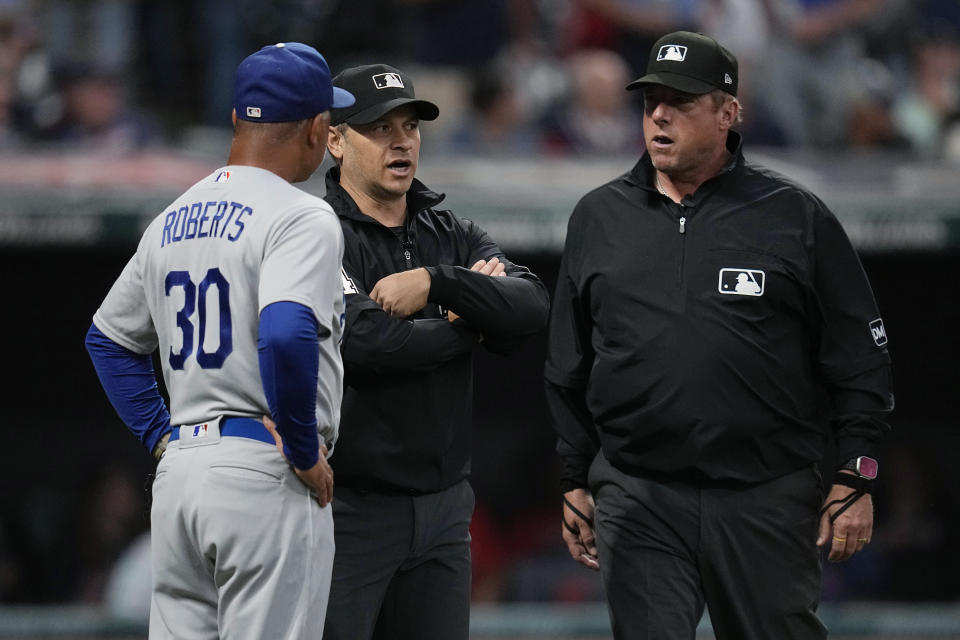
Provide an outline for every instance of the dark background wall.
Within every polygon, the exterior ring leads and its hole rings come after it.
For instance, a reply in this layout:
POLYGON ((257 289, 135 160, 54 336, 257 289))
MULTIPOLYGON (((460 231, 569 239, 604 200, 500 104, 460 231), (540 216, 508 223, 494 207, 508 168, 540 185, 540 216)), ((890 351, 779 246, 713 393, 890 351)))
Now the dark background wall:
MULTIPOLYGON (((142 490, 153 461, 116 418, 98 383, 82 344, 94 311, 135 247, 124 246, 105 250, 3 249, 0 256, 5 301, 2 323, 4 374, 0 453, 0 596, 13 601, 82 600, 85 590, 95 590, 120 548, 146 527, 147 494, 142 490)), ((954 408, 959 391, 956 366, 960 353, 960 294, 960 252, 862 255, 886 324, 894 363, 897 405, 881 466, 881 482, 876 499, 880 554, 868 570, 853 570, 854 580, 863 579, 858 594, 881 598, 957 598, 960 587, 948 577, 960 569, 960 553, 948 543, 960 517, 960 484, 953 459, 960 448, 960 431, 954 408)), ((548 544, 559 548, 554 442, 545 414, 541 377, 545 336, 541 335, 516 355, 507 358, 481 353, 477 358, 474 482, 484 520, 502 531, 524 531, 534 513, 550 523, 548 544)), ((553 292, 559 255, 512 255, 539 274, 553 292)), ((848 578, 840 590, 858 587, 848 578)))

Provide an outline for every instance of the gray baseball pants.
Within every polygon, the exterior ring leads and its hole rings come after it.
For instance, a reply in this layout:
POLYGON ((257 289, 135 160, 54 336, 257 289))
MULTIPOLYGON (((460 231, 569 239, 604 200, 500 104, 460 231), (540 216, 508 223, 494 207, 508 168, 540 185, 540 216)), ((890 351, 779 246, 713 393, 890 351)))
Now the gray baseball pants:
POLYGON ((330 507, 321 508, 273 445, 243 437, 220 436, 216 431, 198 442, 172 441, 159 464, 153 486, 151 545, 153 584, 149 634, 150 640, 173 639, 182 640, 301 639, 316 638, 324 623, 334 552, 333 521, 330 507))

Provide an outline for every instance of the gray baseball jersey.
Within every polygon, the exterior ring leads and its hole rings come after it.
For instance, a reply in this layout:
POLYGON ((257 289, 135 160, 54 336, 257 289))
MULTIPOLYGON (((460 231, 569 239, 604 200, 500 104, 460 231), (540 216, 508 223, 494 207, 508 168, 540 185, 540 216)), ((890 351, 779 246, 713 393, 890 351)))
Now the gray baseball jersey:
POLYGON ((269 412, 259 373, 257 344, 259 311, 273 302, 290 301, 305 305, 314 312, 322 333, 329 331, 331 337, 321 340, 317 403, 318 424, 321 437, 329 443, 336 439, 342 394, 342 363, 339 351, 344 314, 340 269, 344 243, 338 220, 327 202, 296 188, 269 171, 248 166, 226 166, 191 187, 148 226, 135 253, 94 316, 95 325, 113 341, 139 354, 149 353, 159 346, 164 378, 170 397, 171 425, 195 424, 224 415, 259 417, 269 412))

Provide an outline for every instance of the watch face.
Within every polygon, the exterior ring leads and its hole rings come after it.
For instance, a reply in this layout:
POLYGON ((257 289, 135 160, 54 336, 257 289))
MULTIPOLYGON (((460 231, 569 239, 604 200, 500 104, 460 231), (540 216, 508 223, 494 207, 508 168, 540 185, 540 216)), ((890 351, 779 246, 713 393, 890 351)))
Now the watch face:
POLYGON ((875 479, 878 474, 878 463, 875 459, 864 456, 860 456, 857 461, 857 472, 862 476, 871 479, 875 479))

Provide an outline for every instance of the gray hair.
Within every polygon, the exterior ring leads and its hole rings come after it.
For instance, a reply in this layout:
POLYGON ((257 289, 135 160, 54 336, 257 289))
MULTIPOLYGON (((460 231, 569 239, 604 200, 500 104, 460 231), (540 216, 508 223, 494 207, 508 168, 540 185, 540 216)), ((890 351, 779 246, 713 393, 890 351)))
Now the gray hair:
POLYGON ((737 124, 743 122, 743 107, 738 98, 720 89, 716 89, 709 93, 713 101, 715 110, 718 110, 724 106, 728 101, 736 103, 739 107, 736 120, 737 124))

